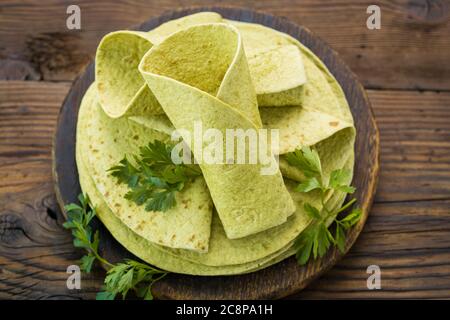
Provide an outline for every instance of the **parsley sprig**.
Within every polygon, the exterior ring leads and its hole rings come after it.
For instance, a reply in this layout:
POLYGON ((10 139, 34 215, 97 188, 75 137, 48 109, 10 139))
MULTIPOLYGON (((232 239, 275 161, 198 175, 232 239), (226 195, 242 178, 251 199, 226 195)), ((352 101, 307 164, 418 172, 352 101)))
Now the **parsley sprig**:
POLYGON ((75 247, 85 249, 87 254, 82 257, 80 261, 80 269, 87 273, 91 272, 94 262, 97 261, 101 263, 108 269, 106 277, 104 281, 104 291, 97 293, 96 300, 113 300, 120 294, 124 300, 129 291, 133 290, 137 296, 146 300, 153 299, 151 288, 154 283, 167 275, 166 271, 160 270, 140 262, 128 259, 123 262, 116 264, 112 264, 100 255, 98 251, 99 243, 99 235, 98 230, 93 234, 90 223, 96 214, 95 208, 90 205, 90 201, 87 195, 79 194, 78 199, 80 204, 71 203, 65 206, 68 219, 63 225, 66 229, 71 230, 74 238, 73 243, 75 247))
POLYGON ((108 170, 112 176, 116 177, 119 183, 127 184, 130 190, 126 193, 125 198, 139 205, 145 205, 146 211, 166 211, 176 205, 175 197, 176 193, 182 191, 188 182, 201 175, 199 167, 194 165, 180 164, 173 163, 171 156, 173 145, 167 144, 158 140, 156 140, 141 148, 139 156, 133 156, 135 165, 125 156, 119 163, 108 170))
POLYGON ((357 200, 353 199, 344 204, 339 210, 331 210, 326 206, 326 200, 329 193, 333 191, 340 191, 351 194, 356 190, 347 183, 351 174, 351 170, 339 169, 332 171, 328 180, 324 179, 320 158, 317 151, 308 147, 304 147, 286 155, 289 164, 294 166, 303 172, 306 179, 296 186, 296 191, 306 193, 316 190, 320 193, 321 211, 309 203, 304 203, 304 208, 306 212, 313 220, 309 227, 298 236, 295 242, 295 247, 297 251, 296 257, 300 266, 305 264, 311 259, 311 253, 314 260, 318 257, 323 257, 331 245, 336 245, 342 253, 345 249, 345 242, 346 232, 360 220, 362 212, 359 208, 355 208, 344 218, 338 220, 338 215, 352 206, 357 200), (330 231, 326 225, 327 221, 332 218, 335 225, 335 231, 334 236, 330 231))
POLYGON ((73 203, 66 205, 65 209, 67 213, 67 220, 63 225, 64 228, 71 230, 73 237, 73 243, 76 248, 84 248, 88 253, 80 259, 80 266, 81 270, 88 273, 91 271, 94 261, 97 260, 108 267, 113 266, 111 264, 100 256, 98 252, 99 240, 99 235, 98 230, 93 234, 91 226, 89 225, 91 221, 96 214, 95 209, 90 209, 89 204, 89 197, 82 194, 78 195, 79 204, 73 203))

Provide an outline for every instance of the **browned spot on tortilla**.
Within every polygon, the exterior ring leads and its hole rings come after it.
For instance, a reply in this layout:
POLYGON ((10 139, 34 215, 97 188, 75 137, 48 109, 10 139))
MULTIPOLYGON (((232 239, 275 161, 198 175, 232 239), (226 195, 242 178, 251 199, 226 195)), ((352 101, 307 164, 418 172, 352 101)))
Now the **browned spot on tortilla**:
POLYGON ((137 135, 133 136, 134 141, 135 140, 138 140, 140 138, 138 137, 140 136, 137 135))
POLYGON ((171 240, 175 240, 176 236, 174 233, 171 238, 171 240))
POLYGON ((193 242, 195 239, 195 234, 194 234, 189 238, 190 239, 188 240, 193 242))
POLYGON ((202 209, 203 208, 203 204, 202 204, 198 206, 198 209, 202 209))
POLYGON ((117 138, 114 138, 113 141, 116 142, 117 142, 117 138))
POLYGON ((97 149, 92 149, 92 152, 96 153, 100 151, 97 149))
POLYGON ((182 206, 186 209, 187 207, 188 209, 189 203, 191 200, 192 199, 184 199, 186 200, 182 200, 181 203, 184 205, 182 206))
POLYGON ((333 127, 335 127, 339 125, 339 122, 337 121, 331 121, 333 122, 329 122, 329 125, 333 127))
POLYGON ((117 207, 121 207, 121 204, 117 203, 115 203, 114 206, 117 207))
POLYGON ((107 197, 109 196, 109 191, 108 191, 107 192, 106 191, 104 195, 106 196, 104 197, 107 197))

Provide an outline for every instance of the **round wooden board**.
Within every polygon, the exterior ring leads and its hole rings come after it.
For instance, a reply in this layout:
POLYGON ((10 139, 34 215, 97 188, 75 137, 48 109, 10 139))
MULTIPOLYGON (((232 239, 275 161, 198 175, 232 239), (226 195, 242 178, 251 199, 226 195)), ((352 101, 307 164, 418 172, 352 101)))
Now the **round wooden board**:
MULTIPOLYGON (((171 12, 149 20, 136 29, 147 31, 167 21, 200 11, 214 11, 229 19, 261 24, 289 34, 299 40, 321 58, 341 85, 351 108, 357 130, 357 136, 355 148, 355 173, 353 184, 357 189, 355 196, 358 200, 357 204, 363 211, 363 219, 347 234, 346 252, 350 249, 360 233, 367 218, 375 193, 379 168, 379 137, 369 101, 363 88, 353 73, 330 47, 304 27, 295 24, 284 19, 246 9, 214 7, 184 9, 171 12)), ((268 299, 285 297, 302 289, 324 272, 329 269, 343 256, 337 249, 332 249, 322 258, 311 262, 301 268, 293 257, 263 270, 245 275, 206 277, 171 274, 154 285, 153 290, 154 296, 161 299, 268 299)), ((60 206, 75 201, 80 189, 75 159, 75 137, 78 111, 82 97, 89 86, 94 80, 94 63, 91 63, 73 85, 64 102, 60 112, 53 148, 53 168, 56 193, 60 206)), ((97 219, 94 226, 100 230, 101 243, 100 248, 103 255, 112 261, 119 261, 126 257, 132 257, 109 233, 97 219)))

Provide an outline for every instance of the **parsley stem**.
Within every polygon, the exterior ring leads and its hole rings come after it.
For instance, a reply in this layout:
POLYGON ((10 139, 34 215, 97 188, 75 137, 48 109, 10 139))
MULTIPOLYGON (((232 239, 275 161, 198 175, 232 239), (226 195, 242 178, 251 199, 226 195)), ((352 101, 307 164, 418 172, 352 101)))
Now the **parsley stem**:
POLYGON ((110 268, 112 268, 114 265, 102 257, 100 256, 98 252, 92 249, 88 250, 93 254, 98 261, 103 264, 110 268))
MULTIPOLYGON (((323 219, 324 221, 333 216, 337 217, 338 214, 346 210, 352 205, 356 202, 356 199, 354 198, 344 205, 338 210, 334 212, 331 212, 327 209, 323 199, 322 200, 323 209, 324 209, 326 213, 326 217, 323 219)), ((337 219, 336 221, 338 221, 337 219)))
POLYGON ((328 217, 331 213, 328 209, 325 202, 326 195, 329 190, 330 189, 321 189, 321 199, 322 211, 323 209, 326 213, 326 217, 328 217))
POLYGON ((161 279, 165 277, 168 273, 167 272, 163 272, 160 276, 154 279, 153 282, 159 281, 161 279))
POLYGON ((344 211, 349 208, 352 204, 356 202, 356 199, 355 198, 351 200, 339 209, 336 213, 336 215, 344 211))

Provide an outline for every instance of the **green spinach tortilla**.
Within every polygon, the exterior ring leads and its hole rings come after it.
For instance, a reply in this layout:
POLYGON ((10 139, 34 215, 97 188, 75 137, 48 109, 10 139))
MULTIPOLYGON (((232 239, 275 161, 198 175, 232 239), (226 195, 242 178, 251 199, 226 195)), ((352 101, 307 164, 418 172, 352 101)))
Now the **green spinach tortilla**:
MULTIPOLYGON (((333 170, 343 168, 353 171, 355 130, 349 107, 341 88, 322 62, 309 50, 290 36, 260 25, 225 20, 215 13, 204 12, 168 22, 149 32, 118 31, 105 36, 97 50, 96 63, 96 80, 86 93, 81 104, 78 119, 76 152, 80 183, 84 193, 88 194, 100 219, 113 236, 128 250, 148 263, 172 272, 200 275, 228 275, 252 272, 274 264, 294 254, 293 241, 311 222, 302 205, 307 202, 321 208, 318 192, 300 193, 293 190, 296 184, 305 177, 285 160, 286 154, 304 146, 313 146, 321 157, 324 176, 328 177, 333 170), (124 198, 128 187, 119 184, 107 171, 127 154, 136 154, 140 147, 154 140, 169 141, 174 128, 191 128, 196 119, 215 128, 261 128, 278 129, 280 133, 280 147, 275 155, 280 157, 279 170, 275 175, 263 176, 259 174, 260 165, 201 165, 202 174, 177 195, 177 205, 166 212, 147 211, 124 198)), ((328 195, 326 205, 330 208, 340 208, 346 193, 335 192, 328 195)))

